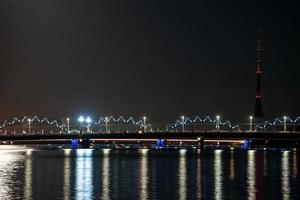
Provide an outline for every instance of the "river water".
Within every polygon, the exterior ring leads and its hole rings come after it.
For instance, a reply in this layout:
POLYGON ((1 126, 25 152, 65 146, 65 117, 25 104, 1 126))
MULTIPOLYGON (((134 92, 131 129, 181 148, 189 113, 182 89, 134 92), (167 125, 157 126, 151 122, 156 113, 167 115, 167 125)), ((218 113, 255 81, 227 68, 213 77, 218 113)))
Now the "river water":
POLYGON ((33 149, 10 146, 0 146, 0 200, 13 199, 38 199, 61 199, 65 200, 72 199, 139 199, 143 200, 150 199, 271 199, 300 199, 299 152, 275 150, 224 151, 220 150, 209 150, 200 152, 196 150, 169 150, 165 151, 143 149, 139 150, 83 149, 72 150, 68 149, 33 149))

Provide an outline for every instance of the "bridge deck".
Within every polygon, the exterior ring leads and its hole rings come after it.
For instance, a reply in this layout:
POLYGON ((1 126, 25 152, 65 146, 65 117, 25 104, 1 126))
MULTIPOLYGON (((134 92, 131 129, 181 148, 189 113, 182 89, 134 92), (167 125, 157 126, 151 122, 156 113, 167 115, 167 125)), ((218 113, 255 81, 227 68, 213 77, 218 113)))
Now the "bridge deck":
POLYGON ((91 139, 104 139, 108 140, 113 139, 158 139, 176 139, 180 140, 189 139, 195 140, 200 137, 207 140, 242 140, 246 139, 257 140, 270 140, 293 141, 300 141, 300 133, 284 132, 286 133, 256 132, 251 133, 247 132, 167 132, 163 133, 159 132, 150 132, 148 133, 103 133, 81 134, 46 134, 8 135, 0 135, 0 141, 30 140, 67 139, 79 139, 84 137, 88 137, 91 139))

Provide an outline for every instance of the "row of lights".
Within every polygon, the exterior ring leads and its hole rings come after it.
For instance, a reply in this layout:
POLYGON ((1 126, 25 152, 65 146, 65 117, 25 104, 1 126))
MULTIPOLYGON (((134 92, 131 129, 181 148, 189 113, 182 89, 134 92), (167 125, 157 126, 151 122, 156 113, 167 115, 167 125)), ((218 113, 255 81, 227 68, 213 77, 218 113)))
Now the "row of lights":
MULTIPOLYGON (((78 120, 81 124, 83 126, 84 124, 82 123, 86 122, 85 128, 86 127, 87 129, 88 134, 90 132, 90 128, 92 121, 92 120, 89 116, 85 118, 82 116, 81 115, 78 119, 78 120)), ((109 118, 107 117, 105 117, 105 124, 106 128, 104 129, 106 129, 106 133, 111 132, 108 130, 108 126, 109 118)), ((146 131, 147 125, 146 127, 146 123, 147 117, 145 116, 143 116, 143 125, 142 123, 144 131, 146 131)))
MULTIPOLYGON (((87 132, 90 132, 90 128, 92 121, 91 117, 88 116, 85 118, 81 115, 78 119, 82 126, 85 125, 82 123, 86 122, 86 123, 85 127, 87 128, 87 132)), ((220 126, 220 115, 217 115, 216 118, 216 128, 219 132, 220 126)), ((253 116, 249 116, 250 123, 249 124, 249 131, 252 131, 253 129, 253 116)), ((185 129, 185 117, 183 114, 181 117, 182 131, 186 130, 185 129)), ((145 116, 143 116, 143 126, 145 132, 146 130, 146 123, 147 117, 145 116)), ((105 116, 106 132, 110 132, 108 130, 108 126, 109 118, 105 116)), ((70 130, 70 118, 67 118, 67 131, 69 134, 70 130)), ((284 127, 284 131, 286 131, 287 125, 286 127, 287 117, 285 116, 283 116, 284 127)), ((32 120, 29 118, 28 117, 29 127, 29 134, 31 131, 31 124, 32 120)))
MULTIPOLYGON (((185 117, 183 114, 181 117, 181 122, 180 122, 182 126, 182 130, 184 133, 185 129, 185 123, 186 125, 185 117)), ((216 128, 218 132, 220 129, 220 115, 217 115, 216 118, 216 128)))
MULTIPOLYGON (((219 132, 220 128, 220 115, 217 115, 216 118, 216 128, 219 132)), ((250 116, 249 117, 250 122, 249 125, 249 131, 252 131, 253 129, 253 121, 254 117, 252 115, 250 116)), ((183 115, 181 116, 182 122, 181 120, 182 127, 182 131, 184 131, 184 126, 186 122, 185 121, 185 116, 183 115)), ((287 120, 287 116, 283 116, 284 128, 284 132, 286 132, 286 128, 287 128, 286 124, 287 120)))

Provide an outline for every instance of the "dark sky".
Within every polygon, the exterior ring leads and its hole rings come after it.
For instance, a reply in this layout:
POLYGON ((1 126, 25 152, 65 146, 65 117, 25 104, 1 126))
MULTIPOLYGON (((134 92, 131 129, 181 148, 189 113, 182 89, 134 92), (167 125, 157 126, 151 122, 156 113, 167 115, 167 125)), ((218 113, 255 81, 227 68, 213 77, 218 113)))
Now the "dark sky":
POLYGON ((300 22, 297 6, 283 1, 226 1, 197 0, 191 1, 170 1, 154 0, 148 1, 128 0, 0 0, 0 87, 1 91, 0 106, 0 121, 15 116, 39 114, 59 118, 68 116, 75 117, 82 113, 90 113, 94 118, 108 114, 141 116, 145 114, 154 122, 172 122, 182 114, 214 115, 218 113, 224 118, 234 121, 246 121, 254 109, 255 84, 256 46, 257 28, 262 29, 263 49, 263 81, 263 105, 266 117, 299 114, 300 106, 299 52, 300 38, 299 26, 300 22))

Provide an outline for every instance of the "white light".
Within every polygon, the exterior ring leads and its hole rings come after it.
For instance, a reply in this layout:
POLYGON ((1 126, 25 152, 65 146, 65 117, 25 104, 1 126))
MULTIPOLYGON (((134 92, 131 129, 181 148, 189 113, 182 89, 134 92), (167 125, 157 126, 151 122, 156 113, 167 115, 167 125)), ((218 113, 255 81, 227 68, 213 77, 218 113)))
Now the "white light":
POLYGON ((93 120, 89 117, 87 117, 86 120, 87 123, 91 123, 92 121, 93 120))
POLYGON ((252 120, 253 118, 253 116, 250 116, 249 119, 252 120))
POLYGON ((184 154, 188 151, 185 149, 180 149, 179 152, 180 155, 186 155, 184 154))
POLYGON ((286 122, 287 118, 287 117, 285 116, 283 117, 286 122))
POLYGON ((67 118, 67 122, 68 121, 71 119, 67 118))
POLYGON ((78 120, 81 124, 84 120, 84 117, 82 116, 81 115, 78 119, 78 120))
POLYGON ((150 150, 148 149, 139 149, 139 152, 143 154, 145 154, 150 150))
POLYGON ((64 154, 65 156, 69 156, 70 155, 72 150, 70 149, 64 149, 64 154))
POLYGON ((109 154, 111 149, 104 149, 102 150, 104 155, 105 153, 106 155, 109 154))
POLYGON ((218 116, 217 114, 216 119, 219 120, 220 118, 219 114, 218 116))

